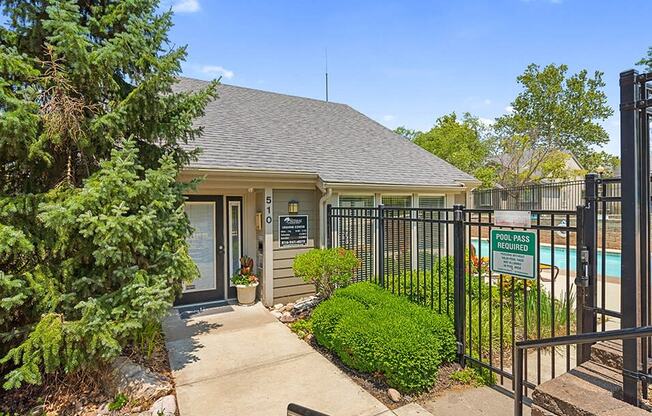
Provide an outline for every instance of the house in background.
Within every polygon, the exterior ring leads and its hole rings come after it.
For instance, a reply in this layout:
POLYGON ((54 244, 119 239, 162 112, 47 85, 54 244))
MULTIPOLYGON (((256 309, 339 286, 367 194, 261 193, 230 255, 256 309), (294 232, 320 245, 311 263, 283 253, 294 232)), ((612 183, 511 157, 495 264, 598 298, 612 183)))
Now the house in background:
MULTIPOLYGON (((185 209, 195 230, 190 242, 191 255, 200 268, 200 278, 185 287, 179 304, 228 301, 237 297, 229 279, 238 269, 240 255, 253 257, 260 280, 259 296, 266 305, 291 301, 314 292, 314 287, 295 277, 292 270, 293 259, 298 254, 325 245, 325 220, 327 204, 349 207, 371 207, 381 204, 400 207, 446 207, 466 201, 471 189, 480 184, 477 180, 346 105, 221 84, 218 88, 218 98, 207 105, 204 116, 195 121, 204 131, 191 145, 202 149, 199 159, 182 170, 180 181, 203 178, 195 192, 189 194, 185 209)), ((176 86, 177 91, 197 90, 206 86, 206 81, 182 78, 176 86)))
MULTIPOLYGON (((492 189, 479 189, 473 191, 473 207, 478 208, 521 210, 565 210, 574 209, 583 202, 583 180, 586 172, 575 156, 569 152, 563 152, 568 156, 565 161, 565 169, 569 176, 562 178, 549 177, 540 179, 535 183, 530 183, 515 187, 506 187, 498 186, 492 189)), ((492 161, 497 166, 508 167, 514 170, 523 170, 528 169, 531 158, 529 152, 524 152, 519 159, 507 154, 494 157, 492 161)))

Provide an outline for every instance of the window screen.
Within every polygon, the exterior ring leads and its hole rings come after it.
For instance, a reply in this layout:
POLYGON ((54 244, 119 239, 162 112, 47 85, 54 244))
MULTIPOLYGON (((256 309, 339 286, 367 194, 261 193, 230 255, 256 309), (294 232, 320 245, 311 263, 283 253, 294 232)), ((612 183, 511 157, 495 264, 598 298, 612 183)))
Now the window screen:
POLYGON ((402 208, 407 208, 411 207, 411 196, 392 196, 388 195, 382 197, 382 202, 385 206, 389 207, 402 208))
POLYGON ((347 195, 341 195, 339 198, 339 206, 349 208, 370 208, 374 206, 374 195, 367 196, 347 195))
POLYGON ((445 196, 419 196, 419 208, 441 208, 445 207, 445 196))

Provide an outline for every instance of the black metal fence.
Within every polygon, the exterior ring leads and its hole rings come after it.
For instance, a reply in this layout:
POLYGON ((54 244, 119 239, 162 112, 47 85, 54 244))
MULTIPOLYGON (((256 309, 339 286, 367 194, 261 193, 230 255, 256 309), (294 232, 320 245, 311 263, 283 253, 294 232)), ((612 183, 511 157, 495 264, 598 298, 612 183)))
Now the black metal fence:
MULTIPOLYGON (((516 342, 540 340, 525 357, 521 367, 526 391, 588 359, 590 352, 589 344, 555 343, 562 337, 577 333, 593 336, 600 331, 645 326, 651 322, 650 245, 650 117, 652 113, 652 90, 645 89, 645 84, 652 81, 652 74, 640 75, 631 71, 621 74, 621 118, 623 178, 602 178, 594 174, 587 175, 584 181, 577 181, 474 192, 474 208, 399 208, 380 206, 373 208, 328 207, 327 230, 328 245, 352 249, 363 261, 355 279, 372 281, 399 295, 453 317, 459 349, 459 359, 489 370, 501 382, 514 379, 511 365, 516 342), (531 211, 530 223, 522 228, 536 233, 536 275, 531 281, 493 272, 489 267, 489 235, 496 226, 495 211, 500 209, 531 211), (543 349, 541 345, 563 345, 559 348, 543 349)), ((623 343, 623 398, 636 405, 642 393, 646 395, 648 387, 639 385, 649 374, 652 341, 645 336, 639 341, 626 339, 623 343)))
MULTIPOLYGON (((381 206, 371 208, 349 208, 329 206, 327 210, 327 245, 352 249, 362 261, 354 279, 375 282, 395 294, 406 296, 412 300, 449 316, 455 321, 461 358, 491 371, 503 382, 512 379, 511 359, 516 341, 555 335, 575 334, 575 296, 573 292, 578 246, 581 242, 577 231, 578 215, 583 215, 581 211, 531 211, 531 228, 538 235, 536 274, 535 280, 527 281, 511 276, 492 273, 489 269, 489 234, 494 226, 494 210, 479 209, 449 208, 396 208, 381 206)), ((540 349, 531 357, 533 369, 528 374, 531 387, 563 370, 569 370, 575 359, 570 346, 565 352, 544 354, 540 349), (553 369, 551 373, 542 372, 541 367, 553 369)))
POLYGON ((472 191, 473 208, 516 210, 574 210, 578 205, 582 205, 584 200, 584 181, 580 180, 568 181, 527 185, 515 187, 502 188, 480 189, 472 191))
POLYGON ((449 208, 406 208, 386 207, 381 205, 373 208, 349 208, 329 206, 327 210, 327 237, 329 246, 343 247, 354 251, 361 262, 360 267, 355 271, 354 281, 371 281, 380 285, 398 295, 405 295, 422 304, 428 305, 441 313, 453 314, 453 248, 451 242, 452 236, 453 210, 449 208))

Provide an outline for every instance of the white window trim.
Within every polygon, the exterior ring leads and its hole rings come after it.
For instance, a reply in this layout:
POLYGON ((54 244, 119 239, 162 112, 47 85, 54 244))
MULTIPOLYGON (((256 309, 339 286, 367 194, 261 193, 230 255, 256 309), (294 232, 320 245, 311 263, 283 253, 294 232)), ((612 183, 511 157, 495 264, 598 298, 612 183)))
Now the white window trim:
POLYGON ((216 202, 212 201, 186 201, 184 205, 210 205, 212 209, 213 237, 214 244, 213 251, 213 274, 212 285, 210 288, 198 289, 185 289, 186 284, 183 285, 182 293, 193 293, 206 291, 213 290, 217 290, 217 254, 216 256, 217 249, 216 245, 217 245, 216 233, 217 233, 215 220, 216 216, 216 202))
POLYGON ((233 256, 233 246, 231 236, 232 238, 232 207, 237 206, 238 208, 238 220, 237 224, 239 241, 238 248, 239 246, 238 260, 242 255, 242 245, 243 241, 242 228, 242 205, 241 201, 230 200, 232 201, 228 201, 227 210, 227 219, 228 225, 227 229, 228 247, 228 251, 227 255, 228 259, 227 271, 228 269, 227 281, 230 287, 234 286, 231 282, 230 278, 234 275, 236 271, 232 262, 233 256))

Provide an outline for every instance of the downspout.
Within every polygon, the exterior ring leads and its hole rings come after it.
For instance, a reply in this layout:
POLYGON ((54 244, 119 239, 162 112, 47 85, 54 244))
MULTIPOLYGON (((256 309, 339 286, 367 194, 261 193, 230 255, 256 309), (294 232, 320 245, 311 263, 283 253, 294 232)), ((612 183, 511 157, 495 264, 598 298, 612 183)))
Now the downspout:
POLYGON ((319 248, 325 248, 326 242, 325 243, 326 213, 326 202, 329 200, 333 193, 332 188, 325 186, 319 181, 317 184, 317 188, 322 192, 322 196, 319 201, 319 213, 320 217, 319 238, 319 248))

